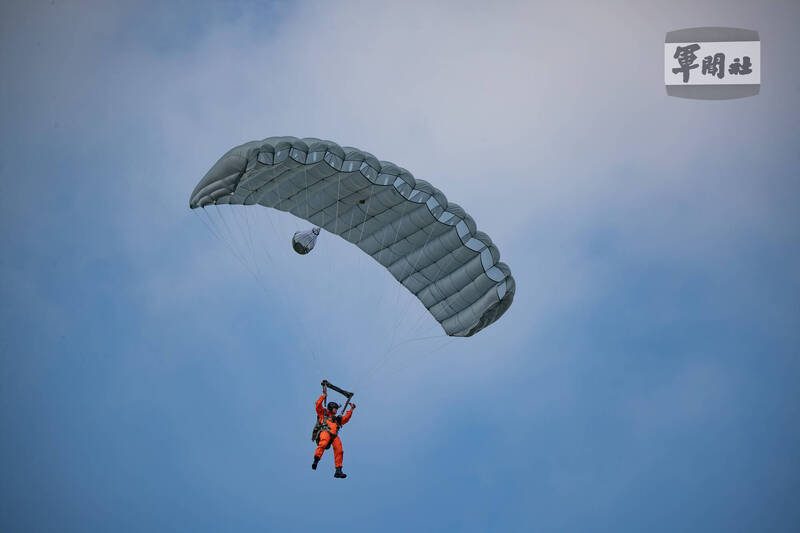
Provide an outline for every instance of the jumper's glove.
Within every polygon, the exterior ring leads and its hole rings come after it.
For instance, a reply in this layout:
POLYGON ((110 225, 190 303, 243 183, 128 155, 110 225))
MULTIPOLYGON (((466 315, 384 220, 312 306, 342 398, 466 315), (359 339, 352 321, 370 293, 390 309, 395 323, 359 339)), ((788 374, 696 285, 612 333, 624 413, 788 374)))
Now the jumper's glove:
POLYGON ((354 410, 356 407, 357 406, 353 403, 349 404, 351 405, 351 410, 354 410))

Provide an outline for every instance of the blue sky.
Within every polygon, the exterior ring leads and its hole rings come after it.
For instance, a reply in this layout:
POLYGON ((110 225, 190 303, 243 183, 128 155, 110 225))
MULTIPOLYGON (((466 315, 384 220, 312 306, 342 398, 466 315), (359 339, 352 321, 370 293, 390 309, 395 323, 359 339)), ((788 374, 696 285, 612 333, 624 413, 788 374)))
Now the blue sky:
POLYGON ((229 3, 65 2, 6 2, 0 9, 0 176, 3 194, 0 218, 0 531, 304 531, 341 526, 353 531, 795 531, 799 528, 800 350, 800 78, 791 66, 800 52, 800 6, 790 2, 646 2, 482 3, 229 3), (230 233, 222 243, 188 207, 188 194, 210 166, 233 145, 273 135, 315 136, 354 146, 404 166, 466 208, 495 242, 518 282, 515 303, 502 319, 473 338, 446 340, 416 300, 393 285, 390 275, 346 243, 323 233, 315 252, 301 258, 289 249, 290 234, 305 225, 284 214, 253 210, 210 221, 230 233), (669 30, 702 25, 748 27, 761 33, 764 70, 760 95, 718 103, 668 98, 663 90, 662 41, 669 30), (322 377, 355 389, 358 410, 343 434, 347 480, 333 480, 331 456, 311 472, 313 407, 322 377), (237 239, 250 224, 257 244, 237 239))

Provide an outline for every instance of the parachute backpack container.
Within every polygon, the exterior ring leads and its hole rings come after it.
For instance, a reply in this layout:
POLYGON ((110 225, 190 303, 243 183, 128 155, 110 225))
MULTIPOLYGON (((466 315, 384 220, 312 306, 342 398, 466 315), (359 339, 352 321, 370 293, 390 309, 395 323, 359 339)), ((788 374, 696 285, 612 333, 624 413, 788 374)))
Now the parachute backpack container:
POLYGON ((306 254, 312 249, 321 227, 355 245, 382 265, 405 287, 419 299, 449 336, 469 337, 499 319, 511 305, 515 291, 515 282, 507 265, 499 261, 499 251, 487 234, 477 230, 475 222, 460 206, 448 201, 441 191, 395 164, 377 159, 367 152, 314 138, 272 137, 259 141, 252 141, 231 149, 209 170, 190 195, 190 208, 224 204, 259 205, 288 212, 315 225, 315 229, 294 234, 292 245, 297 253, 306 254))

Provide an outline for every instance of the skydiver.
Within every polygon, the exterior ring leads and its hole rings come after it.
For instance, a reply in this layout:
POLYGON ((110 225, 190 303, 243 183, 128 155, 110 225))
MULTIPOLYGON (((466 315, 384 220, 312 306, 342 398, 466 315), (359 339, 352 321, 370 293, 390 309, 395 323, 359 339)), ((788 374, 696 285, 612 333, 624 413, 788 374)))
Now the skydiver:
POLYGON ((318 399, 315 404, 318 420, 322 425, 323 429, 319 433, 317 442, 318 446, 313 459, 312 469, 316 470, 318 464, 325 450, 333 446, 335 462, 335 478, 346 478, 347 476, 342 470, 343 453, 341 441, 338 435, 339 428, 348 422, 351 418, 356 405, 351 403, 351 409, 341 416, 337 416, 337 412, 340 407, 337 403, 332 401, 327 404, 327 411, 323 406, 327 396, 327 389, 324 384, 322 387, 322 394, 318 399))

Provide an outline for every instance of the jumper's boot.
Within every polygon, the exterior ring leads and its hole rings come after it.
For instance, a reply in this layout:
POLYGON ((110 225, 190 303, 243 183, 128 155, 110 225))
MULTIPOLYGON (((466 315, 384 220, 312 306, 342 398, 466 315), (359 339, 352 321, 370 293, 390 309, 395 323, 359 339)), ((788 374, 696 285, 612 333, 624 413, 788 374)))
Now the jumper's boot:
POLYGON ((346 478, 347 476, 346 474, 342 472, 342 467, 336 467, 336 470, 334 476, 336 478, 346 478))
POLYGON ((312 469, 315 470, 317 469, 317 466, 321 458, 322 457, 314 456, 314 460, 312 465, 312 469))

